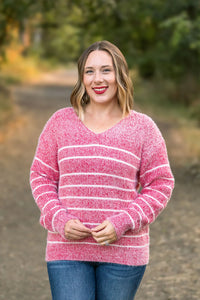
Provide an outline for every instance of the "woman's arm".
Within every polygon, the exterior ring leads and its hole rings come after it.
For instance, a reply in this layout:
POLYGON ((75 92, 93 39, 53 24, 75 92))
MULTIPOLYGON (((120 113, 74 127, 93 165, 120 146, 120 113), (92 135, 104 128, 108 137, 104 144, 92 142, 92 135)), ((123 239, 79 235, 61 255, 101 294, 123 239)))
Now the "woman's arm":
POLYGON ((141 186, 141 191, 138 195, 122 213, 109 217, 108 219, 114 226, 118 239, 128 230, 132 229, 136 234, 147 225, 152 223, 166 206, 171 196, 174 185, 174 179, 170 167, 165 142, 159 130, 154 122, 150 122, 145 130, 144 141, 142 147, 141 163, 139 173, 139 182, 141 186))
POLYGON ((42 226, 48 230, 53 232, 57 232, 63 237, 65 237, 65 225, 68 221, 74 219, 78 219, 74 216, 69 214, 66 208, 61 203, 58 196, 59 168, 57 160, 57 133, 54 129, 58 126, 54 126, 57 121, 56 113, 54 114, 47 123, 42 132, 40 136, 37 148, 33 162, 31 168, 30 178, 30 182, 32 193, 36 203, 39 208, 41 213, 40 222, 42 226))

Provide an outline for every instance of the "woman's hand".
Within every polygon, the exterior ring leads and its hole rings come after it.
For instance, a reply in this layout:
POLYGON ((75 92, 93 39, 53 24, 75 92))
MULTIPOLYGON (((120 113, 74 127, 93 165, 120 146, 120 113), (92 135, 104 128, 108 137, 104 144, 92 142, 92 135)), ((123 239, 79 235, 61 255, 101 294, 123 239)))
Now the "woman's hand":
POLYGON ((96 241, 97 242, 102 245, 107 245, 117 240, 117 236, 115 230, 115 229, 111 222, 107 220, 106 219, 103 223, 92 229, 92 235, 93 237, 96 241))
POLYGON ((65 237, 68 239, 73 240, 77 240, 85 238, 91 236, 91 230, 84 225, 77 219, 73 220, 69 220, 65 225, 65 237))

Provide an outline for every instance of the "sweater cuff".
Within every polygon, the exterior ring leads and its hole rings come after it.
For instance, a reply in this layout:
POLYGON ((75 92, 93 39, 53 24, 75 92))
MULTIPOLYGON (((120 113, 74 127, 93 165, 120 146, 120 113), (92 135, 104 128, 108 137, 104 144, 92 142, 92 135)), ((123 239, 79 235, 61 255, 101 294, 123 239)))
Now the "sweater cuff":
POLYGON ((65 234, 65 225, 68 221, 74 219, 72 220, 78 219, 78 218, 70 214, 66 213, 67 212, 63 210, 59 212, 56 216, 53 221, 53 225, 56 232, 58 232, 62 237, 62 238, 66 239, 65 234))
POLYGON ((132 219, 128 214, 124 213, 120 213, 120 214, 115 215, 108 218, 106 219, 111 222, 115 229, 117 235, 117 239, 120 239, 123 234, 127 231, 131 229, 134 229, 135 227, 134 221, 132 219))

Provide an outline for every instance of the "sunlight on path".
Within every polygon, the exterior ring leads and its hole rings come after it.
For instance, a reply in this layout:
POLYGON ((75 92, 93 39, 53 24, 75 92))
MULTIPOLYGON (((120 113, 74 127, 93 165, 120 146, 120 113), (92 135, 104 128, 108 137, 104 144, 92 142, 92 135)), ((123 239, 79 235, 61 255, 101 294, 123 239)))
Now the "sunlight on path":
POLYGON ((33 83, 40 84, 59 85, 70 86, 74 86, 77 80, 77 71, 75 67, 74 68, 66 69, 59 69, 55 71, 46 73, 45 72, 37 82, 37 80, 33 83))

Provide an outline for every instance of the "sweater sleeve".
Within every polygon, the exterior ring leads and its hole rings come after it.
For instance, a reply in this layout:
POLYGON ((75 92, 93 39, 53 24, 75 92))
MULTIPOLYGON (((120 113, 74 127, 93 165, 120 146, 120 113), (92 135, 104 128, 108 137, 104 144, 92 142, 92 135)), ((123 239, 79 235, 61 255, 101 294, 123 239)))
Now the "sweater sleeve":
POLYGON ((58 193, 59 173, 59 168, 57 160, 57 137, 56 139, 57 117, 55 113, 47 123, 44 128, 39 138, 38 144, 31 168, 30 177, 30 183, 32 191, 33 196, 37 205, 40 210, 41 214, 40 219, 40 223, 43 227, 49 231, 56 232, 60 234, 64 239, 64 229, 66 222, 72 219, 76 219, 78 218, 68 213, 67 208, 62 205, 59 199, 58 193))
POLYGON ((134 234, 140 231, 146 226, 152 223, 166 206, 171 196, 174 185, 174 179, 170 167, 165 142, 156 124, 152 120, 145 128, 142 149, 140 167, 138 175, 138 181, 141 187, 141 191, 137 195, 137 196, 122 213, 109 217, 108 220, 112 223, 115 228, 118 239, 129 229, 133 230, 134 234))

